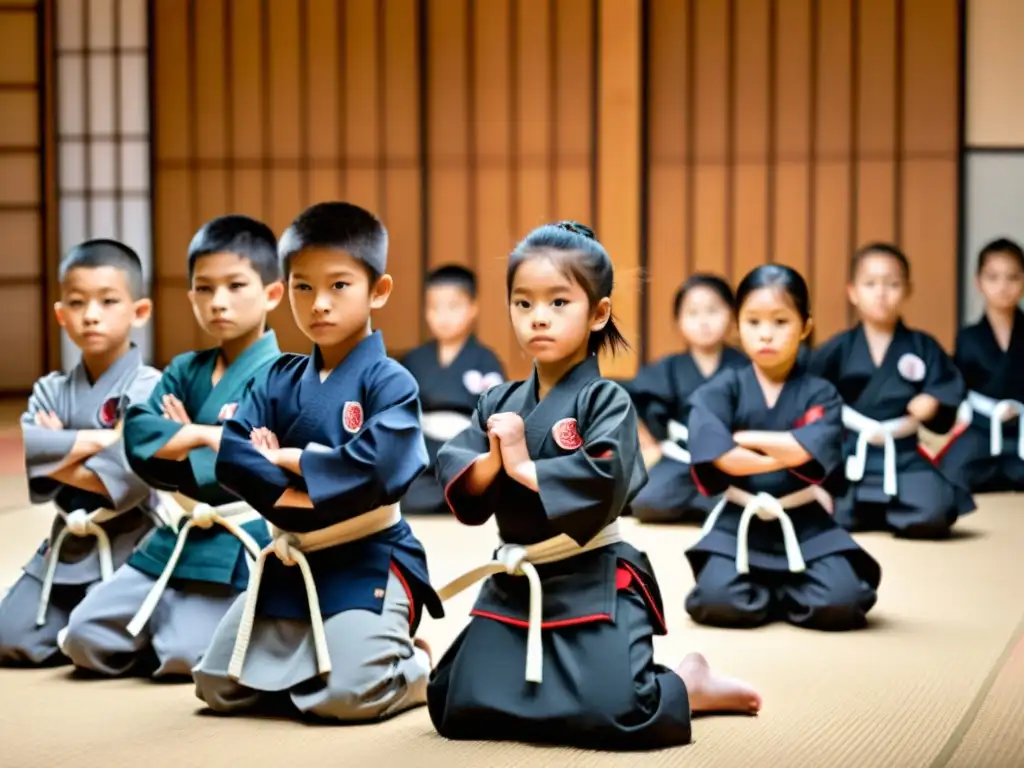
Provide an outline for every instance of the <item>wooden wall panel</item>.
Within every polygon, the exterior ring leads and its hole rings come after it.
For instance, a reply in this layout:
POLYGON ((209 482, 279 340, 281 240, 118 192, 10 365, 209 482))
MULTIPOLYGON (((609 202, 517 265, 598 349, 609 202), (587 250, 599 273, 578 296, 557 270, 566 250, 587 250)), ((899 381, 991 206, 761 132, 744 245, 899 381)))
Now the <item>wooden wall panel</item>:
POLYGON ((853 180, 853 39, 854 21, 852 0, 835 0, 817 4, 816 34, 817 48, 812 64, 816 72, 816 84, 813 225, 813 257, 806 277, 813 293, 812 311, 816 320, 815 337, 819 343, 848 325, 848 314, 845 287, 852 242, 851 192, 853 180))
POLYGON ((647 359, 680 349, 667 301, 681 281, 695 271, 712 271, 738 281, 755 264, 774 261, 800 269, 812 289, 817 341, 847 327, 853 319, 845 294, 849 260, 856 247, 872 240, 894 241, 906 250, 914 266, 915 290, 906 317, 950 343, 954 329, 957 265, 958 114, 960 109, 958 0, 900 0, 766 0, 762 2, 707 0, 673 3, 656 1, 649 4, 647 79, 646 255, 649 274, 646 289, 647 359))
MULTIPOLYGON (((391 231, 390 269, 397 281, 392 303, 376 320, 396 354, 423 341, 422 282, 426 269, 455 261, 478 271, 483 312, 479 332, 517 376, 530 370, 508 326, 504 279, 506 254, 531 228, 548 221, 572 218, 592 225, 615 258, 617 282, 613 305, 635 352, 602 362, 607 374, 629 377, 638 364, 681 347, 669 306, 681 281, 698 269, 738 280, 755 265, 772 260, 798 267, 813 289, 819 340, 849 324, 844 287, 850 252, 868 239, 896 239, 915 261, 938 259, 949 268, 916 270, 918 295, 954 299, 959 36, 956 0, 908 0, 699 0, 300 0, 182 0, 181 4, 154 1, 155 243, 160 302, 181 307, 185 294, 184 253, 192 232, 208 217, 231 210, 265 218, 279 233, 302 207, 318 199, 349 199, 378 211, 391 231)), ((184 322, 158 322, 158 363, 203 339, 184 322)), ((946 340, 955 320, 916 298, 907 316, 946 340)), ((273 319, 287 348, 307 348, 284 307, 273 319)))
POLYGON ((903 0, 903 40, 901 142, 902 167, 899 206, 900 240, 911 262, 915 289, 908 308, 907 321, 927 329, 951 350, 959 323, 956 310, 959 279, 957 264, 957 218, 952 215, 938 215, 940 211, 956 212, 957 199, 959 142, 958 127, 959 100, 956 91, 949 88, 948 83, 957 79, 959 66, 958 0, 903 0))
POLYGON ((613 309, 619 329, 632 346, 632 353, 620 353, 613 358, 606 356, 601 366, 606 376, 627 377, 635 373, 642 348, 640 313, 641 303, 641 189, 642 105, 640 94, 642 64, 641 5, 640 0, 601 0, 599 4, 598 34, 598 159, 596 223, 598 236, 612 256, 615 267, 615 288, 613 292, 613 309))
POLYGON ((816 91, 812 67, 817 35, 817 17, 811 6, 816 0, 775 0, 773 18, 774 90, 772 186, 772 238, 769 255, 772 261, 790 266, 809 277, 813 250, 813 196, 814 168, 812 160, 814 142, 816 91))
POLYGON ((47 30, 47 13, 43 3, 0 4, 0 113, 4 124, 0 131, 0 234, 6 247, 0 263, 0 343, 5 351, 4 365, 0 367, 0 395, 21 395, 30 392, 34 381, 45 373, 51 363, 53 286, 51 262, 56 256, 49 252, 50 234, 45 223, 47 216, 54 218, 52 186, 47 180, 48 165, 52 162, 52 111, 46 102, 50 95, 46 72, 40 70, 39 62, 48 58, 53 45, 47 30), (46 121, 40 125, 40 115, 45 113, 46 121), (40 57, 40 46, 46 53, 40 57))
POLYGON ((646 351, 648 359, 657 359, 680 348, 679 332, 672 311, 674 293, 692 268, 691 238, 692 234, 689 199, 691 187, 691 107, 692 39, 691 15, 687 6, 674 0, 653 0, 649 7, 648 28, 648 102, 658 108, 649 110, 647 129, 648 151, 647 258, 645 287, 647 292, 646 351))

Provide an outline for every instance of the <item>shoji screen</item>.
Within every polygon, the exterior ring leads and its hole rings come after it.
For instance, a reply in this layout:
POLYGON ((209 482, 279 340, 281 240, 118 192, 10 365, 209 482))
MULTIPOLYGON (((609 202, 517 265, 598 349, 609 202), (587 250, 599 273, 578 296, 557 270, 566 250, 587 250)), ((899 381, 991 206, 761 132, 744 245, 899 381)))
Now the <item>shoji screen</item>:
MULTIPOLYGON (((151 273, 151 255, 147 5, 146 0, 58 0, 57 8, 57 73, 60 248, 63 253, 82 239, 105 237, 119 239, 138 251, 148 280, 151 273)), ((151 344, 151 329, 145 328, 135 337, 148 359, 151 344)), ((77 360, 77 350, 64 339, 63 356, 65 367, 77 360)))

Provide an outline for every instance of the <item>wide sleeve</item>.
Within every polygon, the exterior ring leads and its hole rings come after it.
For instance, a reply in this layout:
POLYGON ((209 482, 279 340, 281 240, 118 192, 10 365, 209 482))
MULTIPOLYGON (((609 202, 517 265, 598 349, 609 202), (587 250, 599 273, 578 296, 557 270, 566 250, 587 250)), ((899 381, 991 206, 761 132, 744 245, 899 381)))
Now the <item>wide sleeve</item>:
POLYGON ((725 372, 698 388, 689 399, 690 409, 688 421, 688 446, 691 457, 691 475, 703 495, 714 496, 725 490, 731 482, 731 476, 716 467, 714 462, 736 447, 733 424, 738 395, 738 381, 734 369, 725 372))
POLYGON ((249 382, 235 414, 224 422, 215 468, 217 479, 222 485, 269 519, 281 511, 274 506, 279 498, 291 485, 291 474, 269 462, 251 443, 250 434, 256 427, 265 427, 276 432, 270 395, 275 369, 273 368, 265 375, 259 375, 249 382))
POLYGON ((184 388, 188 366, 185 356, 178 356, 163 372, 161 377, 145 402, 134 404, 128 408, 123 425, 123 441, 128 462, 136 474, 152 486, 164 490, 177 491, 188 477, 189 467, 186 462, 158 458, 154 456, 182 428, 181 424, 162 416, 162 401, 165 395, 172 395, 184 402, 184 388))
MULTIPOLYGON (((148 498, 150 489, 145 480, 135 473, 127 460, 123 437, 87 459, 83 463, 83 467, 95 474, 106 489, 114 511, 123 511, 137 506, 148 498)), ((124 404, 128 407, 146 401, 160 379, 160 372, 147 366, 140 370, 124 394, 124 404)))
POLYGON ((36 425, 35 418, 39 412, 53 413, 65 424, 70 416, 62 407, 64 400, 61 395, 69 383, 64 373, 54 372, 38 380, 35 384, 26 409, 21 418, 22 437, 30 498, 33 503, 42 503, 52 500, 63 484, 48 476, 61 467, 77 440, 77 430, 69 429, 53 430, 36 425))
POLYGON ((646 478, 639 447, 636 412, 627 393, 620 385, 602 379, 582 392, 577 405, 578 420, 577 429, 583 444, 569 453, 555 457, 534 459, 540 500, 551 527, 556 533, 565 534, 581 545, 593 538, 603 528, 620 515, 631 498, 631 491, 639 490, 646 478))
MULTIPOLYGON (((300 465, 307 492, 314 506, 313 513, 325 525, 336 523, 397 500, 404 495, 413 481, 429 464, 420 424, 419 394, 415 379, 403 368, 395 365, 381 368, 367 388, 368 398, 365 421, 357 434, 342 446, 332 448, 312 446, 303 450, 300 465)), ((342 419, 342 410, 339 406, 337 416, 342 419)))
POLYGON ((791 468, 791 472, 811 484, 821 484, 843 461, 843 442, 842 401, 834 386, 822 379, 812 379, 808 386, 808 396, 805 402, 805 410, 798 418, 791 432, 793 437, 811 456, 810 460, 799 467, 791 468))
POLYGON ((945 434, 955 425, 958 408, 966 396, 967 392, 963 377, 954 362, 934 338, 920 331, 922 337, 921 350, 926 369, 921 391, 935 398, 939 403, 939 408, 935 416, 922 426, 937 434, 945 434))
POLYGON ((665 358, 641 368, 633 380, 624 385, 631 398, 639 416, 655 439, 661 441, 668 438, 667 423, 676 410, 675 395, 672 389, 669 373, 670 358, 665 358))
POLYGON ((465 491, 464 475, 474 462, 490 453, 490 442, 487 434, 486 421, 495 410, 491 404, 496 401, 496 391, 492 390, 481 395, 471 419, 471 424, 439 449, 436 462, 436 474, 439 484, 444 490, 445 499, 454 516, 462 523, 468 525, 482 525, 494 514, 503 470, 483 494, 475 495, 465 491))

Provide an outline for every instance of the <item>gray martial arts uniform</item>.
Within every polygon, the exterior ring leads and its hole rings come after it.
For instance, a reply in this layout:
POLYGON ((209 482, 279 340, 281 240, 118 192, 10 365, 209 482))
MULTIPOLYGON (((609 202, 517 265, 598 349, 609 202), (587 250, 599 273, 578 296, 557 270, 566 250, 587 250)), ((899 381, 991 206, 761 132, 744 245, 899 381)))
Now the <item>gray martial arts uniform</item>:
POLYGON ((53 501, 58 509, 50 535, 24 567, 24 572, 0 603, 0 664, 54 664, 64 660, 58 646, 58 633, 66 626, 71 610, 81 601, 90 587, 100 581, 107 567, 115 569, 127 560, 135 546, 154 525, 155 498, 149 487, 130 470, 120 440, 87 459, 83 465, 97 476, 108 491, 109 498, 67 486, 48 476, 59 468, 74 446, 79 429, 114 429, 130 403, 145 401, 161 373, 143 364, 140 351, 134 345, 92 384, 81 362, 69 373, 54 372, 37 381, 21 421, 31 502, 38 504, 53 501), (109 542, 109 559, 99 537, 90 533, 82 515, 106 509, 115 515, 97 524, 109 542), (34 421, 38 412, 53 412, 60 420, 64 429, 54 430, 38 426, 34 421), (50 579, 46 579, 55 544, 61 549, 50 579), (48 600, 42 600, 47 582, 53 583, 48 600))

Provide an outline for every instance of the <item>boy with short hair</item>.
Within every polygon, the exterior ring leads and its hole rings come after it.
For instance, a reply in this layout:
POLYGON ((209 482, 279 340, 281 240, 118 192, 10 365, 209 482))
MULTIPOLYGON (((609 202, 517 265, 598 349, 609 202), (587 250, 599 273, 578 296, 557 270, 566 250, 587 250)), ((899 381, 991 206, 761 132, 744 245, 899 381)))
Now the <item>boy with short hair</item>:
POLYGON ((158 519, 150 488, 130 469, 121 443, 121 421, 127 407, 148 397, 161 373, 143 364, 141 352, 130 340, 131 330, 147 323, 153 306, 145 296, 141 261, 132 249, 114 240, 99 239, 83 242, 66 254, 59 272, 61 297, 54 307, 58 322, 81 352, 81 360, 69 373, 53 372, 37 380, 21 421, 30 498, 36 504, 54 501, 58 509, 49 537, 25 566, 23 574, 0 603, 0 664, 35 665, 65 663, 57 641, 72 611, 94 584, 111 576, 158 519))
POLYGON ((154 531, 109 581, 94 589, 72 613, 61 647, 77 667, 110 676, 142 671, 157 677, 190 675, 206 648, 220 619, 247 584, 249 570, 246 554, 254 558, 271 539, 261 516, 216 482, 215 465, 223 421, 233 413, 250 379, 263 373, 280 354, 274 332, 267 330, 267 316, 284 297, 274 234, 265 224, 236 214, 209 221, 195 234, 188 251, 189 296, 198 324, 219 343, 214 348, 177 355, 146 402, 132 406, 125 419, 124 440, 129 463, 142 478, 161 491, 165 508, 173 509, 174 524, 154 531))
POLYGON ((844 400, 843 421, 848 434, 846 472, 849 490, 835 499, 834 515, 838 523, 851 530, 883 529, 905 538, 938 539, 948 537, 958 517, 975 510, 973 498, 948 480, 919 450, 919 427, 944 435, 954 426, 958 408, 966 394, 965 382, 951 359, 930 334, 904 325, 901 313, 911 288, 909 260, 899 248, 889 243, 870 243, 853 254, 847 293, 861 320, 855 328, 839 333, 808 355, 809 372, 832 383, 844 400))
POLYGON ((441 446, 468 426, 480 395, 504 380, 504 370, 495 353, 476 339, 474 328, 478 313, 476 275, 471 271, 459 265, 444 265, 432 271, 425 280, 425 316, 432 340, 407 353, 401 362, 413 375, 419 387, 422 411, 421 420, 429 458, 428 469, 418 476, 401 502, 403 514, 448 513, 448 508, 434 471, 437 452, 441 446))
POLYGON ((409 372, 387 357, 380 333, 370 331, 371 312, 385 306, 393 281, 386 273, 387 232, 372 213, 347 203, 321 203, 303 212, 280 238, 279 251, 296 324, 315 345, 311 355, 284 354, 251 388, 235 415, 225 423, 216 467, 218 480, 248 502, 271 523, 274 543, 262 552, 252 571, 247 592, 228 610, 195 673, 197 696, 218 712, 236 712, 279 701, 306 714, 342 721, 364 721, 384 718, 424 703, 430 664, 429 650, 414 637, 425 605, 434 617, 443 613, 430 583, 424 550, 401 515, 397 503, 428 461, 420 427, 416 384, 409 372))

